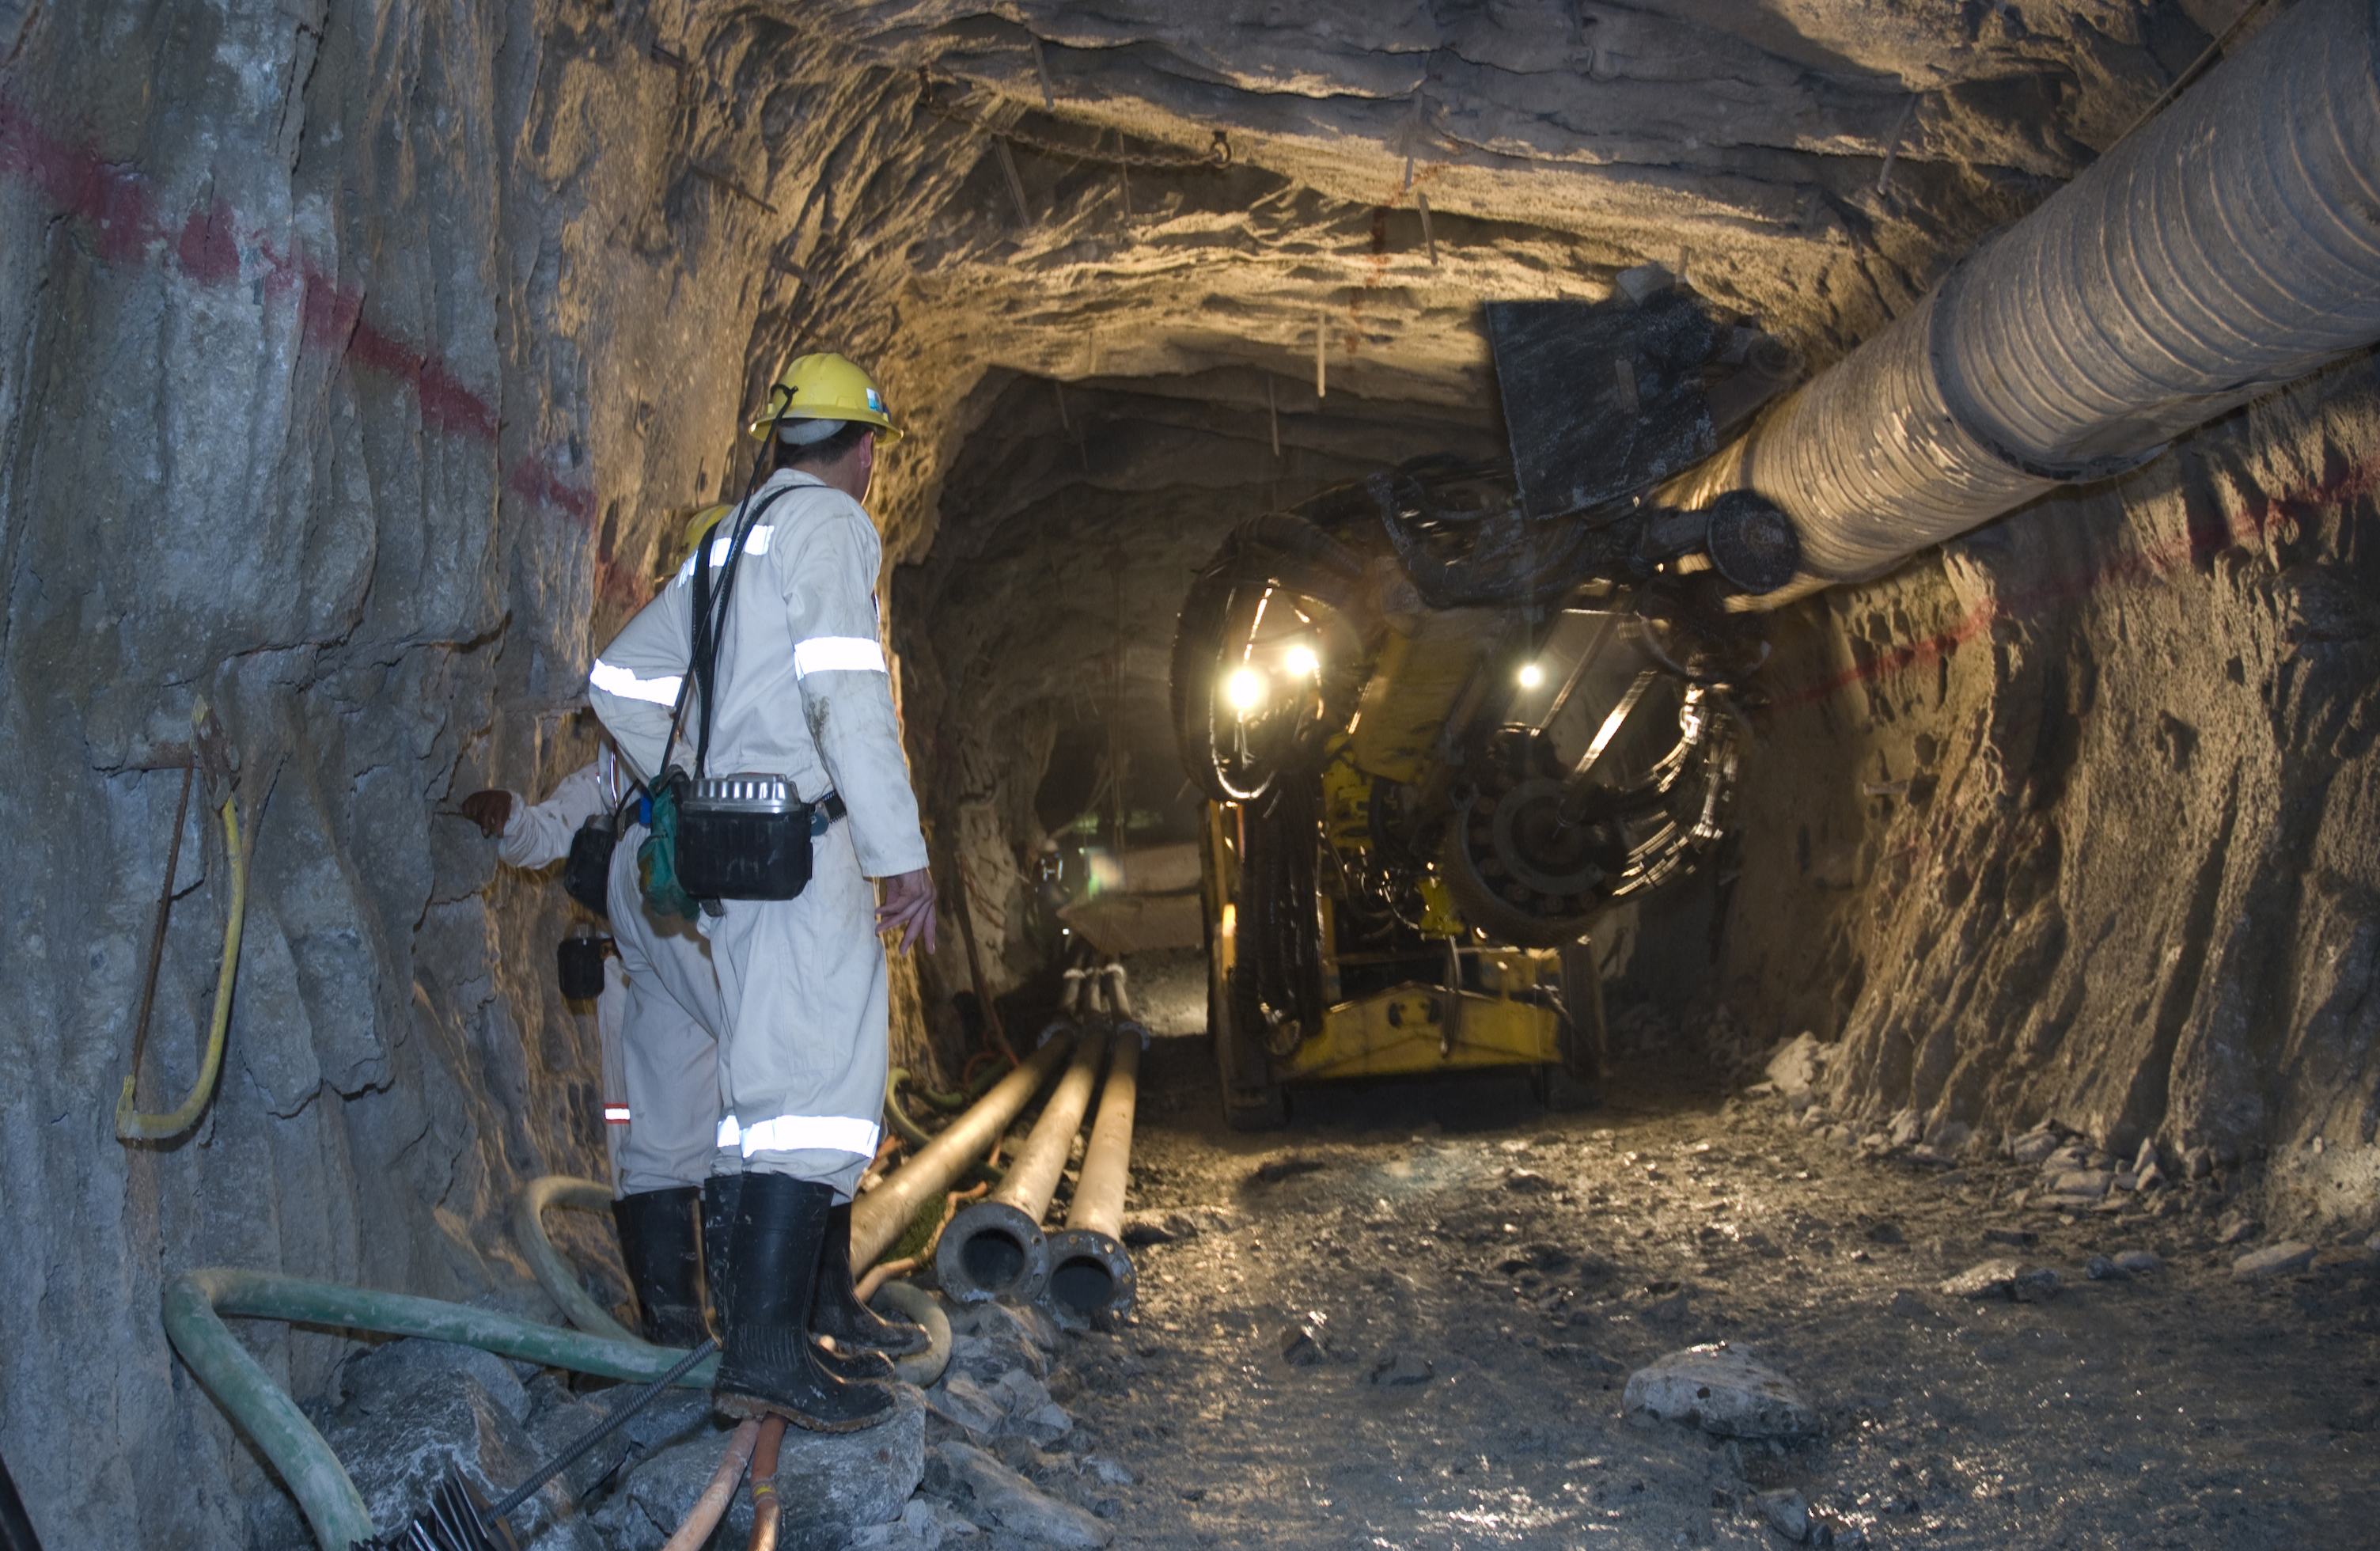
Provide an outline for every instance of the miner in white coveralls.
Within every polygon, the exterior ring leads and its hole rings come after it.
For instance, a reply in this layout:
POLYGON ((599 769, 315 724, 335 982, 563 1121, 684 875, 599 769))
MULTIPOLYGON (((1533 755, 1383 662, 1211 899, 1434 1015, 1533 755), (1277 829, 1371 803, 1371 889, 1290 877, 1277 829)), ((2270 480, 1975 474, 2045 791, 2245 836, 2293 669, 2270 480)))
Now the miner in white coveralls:
POLYGON ((852 1297, 848 1203, 878 1145, 888 1060, 888 975, 880 929, 933 947, 934 888, 900 738, 874 595, 881 560, 880 535, 864 505, 880 442, 896 435, 873 381, 840 355, 799 357, 778 379, 759 430, 772 439, 771 473, 600 656, 590 673, 590 700, 626 757, 657 783, 663 765, 693 767, 701 697, 689 689, 676 741, 672 718, 691 665, 697 565, 721 578, 739 531, 745 535, 718 642, 704 773, 779 775, 816 807, 810 881, 792 900, 723 900, 702 910, 723 1001, 719 1081, 725 1108, 704 1215, 725 1340, 715 1394, 731 1415, 774 1412, 813 1430, 845 1431, 877 1424, 893 1413, 892 1391, 847 1357, 821 1351, 812 1338, 831 1336, 837 1349, 898 1352, 924 1344, 922 1331, 877 1317, 852 1297), (868 879, 884 880, 881 906, 868 879))
MULTIPOLYGON (((632 801, 608 879, 608 915, 618 957, 606 963, 605 990, 598 1003, 607 1149, 614 1170, 614 1225, 647 1339, 667 1346, 691 1346, 704 1336, 698 1204, 712 1158, 721 1108, 714 1047, 722 1014, 708 943, 684 920, 658 917, 644 908, 634 865, 644 832, 632 801)), ((587 818, 617 809, 627 782, 608 746, 593 762, 564 778, 545 802, 532 806, 507 789, 487 789, 462 799, 460 810, 498 841, 499 858, 516 868, 541 868, 565 856, 587 818)))

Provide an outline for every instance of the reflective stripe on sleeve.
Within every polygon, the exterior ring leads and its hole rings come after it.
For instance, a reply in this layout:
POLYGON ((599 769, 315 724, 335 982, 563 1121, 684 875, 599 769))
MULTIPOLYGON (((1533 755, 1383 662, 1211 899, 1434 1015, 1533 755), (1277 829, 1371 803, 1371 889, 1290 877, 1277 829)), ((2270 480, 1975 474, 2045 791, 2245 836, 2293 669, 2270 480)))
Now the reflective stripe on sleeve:
POLYGON ((625 1105, 613 1105, 606 1104, 603 1109, 603 1118, 608 1124, 628 1124, 631 1118, 631 1109, 625 1105))
POLYGON ((589 673, 589 684, 594 688, 626 698, 641 700, 663 706, 674 706, 682 685, 682 675, 674 675, 646 679, 625 668, 607 663, 598 659, 589 673))
MULTIPOLYGON (((706 551, 710 553, 710 565, 713 570, 723 569, 729 556, 729 547, 710 543, 707 533, 703 541, 698 541, 696 551, 687 555, 676 573, 675 585, 683 586, 690 583, 698 555, 706 551)), ((773 535, 773 525, 758 525, 749 532, 743 551, 747 555, 762 555, 768 553, 773 535)), ((722 521, 733 523, 732 515, 722 521)))
MULTIPOLYGON (((873 1157, 881 1133, 876 1122, 858 1118, 787 1115, 766 1120, 741 1129, 740 1148, 745 1158, 761 1151, 781 1152, 817 1150, 840 1152, 873 1157)), ((727 1145, 727 1127, 722 1125, 722 1146, 727 1145)))
POLYGON ((717 1132, 717 1147, 722 1150, 739 1147, 742 1133, 736 1117, 731 1114, 722 1119, 717 1132))
POLYGON ((794 647, 795 669, 798 679, 824 671, 842 671, 888 673, 888 666, 880 643, 873 638, 822 636, 801 641, 794 647))

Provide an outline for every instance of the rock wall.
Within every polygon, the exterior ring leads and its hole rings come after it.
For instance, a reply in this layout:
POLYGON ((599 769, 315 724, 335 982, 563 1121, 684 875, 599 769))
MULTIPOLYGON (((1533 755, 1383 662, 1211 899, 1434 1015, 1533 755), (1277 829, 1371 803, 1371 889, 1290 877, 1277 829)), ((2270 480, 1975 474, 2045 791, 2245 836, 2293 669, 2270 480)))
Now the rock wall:
MULTIPOLYGON (((774 94, 719 92, 635 16, 561 6, 384 6, 12 7, 0 13, 0 546, 9 594, 0 660, 0 762, 12 800, 0 945, 0 1185, 15 1249, 0 1265, 0 1447, 49 1545, 239 1545, 273 1488, 256 1456, 173 1359, 157 1315, 161 1286, 186 1267, 227 1263, 551 1313, 510 1246, 506 1214, 527 1178, 603 1172, 593 1027, 558 1000, 551 965, 564 915, 549 878, 496 876, 487 844, 442 808, 483 783, 540 793, 594 751, 574 713, 591 646, 643 597, 683 511, 742 481, 733 417, 786 343, 743 199, 699 171, 789 110, 774 94), (254 864, 226 1067, 202 1121, 172 1142, 126 1145, 111 1131, 181 778, 155 765, 204 697, 233 742, 254 864)), ((229 896, 221 837, 202 802, 191 811, 140 1090, 149 1109, 169 1109, 197 1074, 229 896)), ((346 1343, 264 1323, 242 1336, 295 1393, 316 1394, 346 1343)), ((790 157, 819 167, 884 78, 842 75, 790 157)), ((727 78, 755 49, 805 42, 757 19, 711 31, 727 78)), ((607 1224, 562 1224, 581 1263, 613 1278, 607 1224)))
POLYGON ((1730 885, 1721 954, 1722 988, 1755 1035, 1841 1039, 1828 1076, 1834 1107, 1867 1123, 1908 1110, 1922 1135, 1967 1125, 1987 1143, 2048 1120, 2127 1156, 2149 1137, 2172 1159, 2203 1145, 2222 1164, 2256 1163, 2286 1215, 2371 1220, 2374 1118, 2379 1118, 2380 864, 2374 858, 2380 726, 2380 564, 2369 541, 2380 477, 2380 370, 2367 356, 2229 418, 2115 485, 2046 501, 1869 587, 1838 590, 1782 617, 1743 807, 1742 876, 1730 885))
MULTIPOLYGON (((50 1544, 237 1545, 273 1488, 252 1452, 171 1358, 156 1317, 159 1288, 182 1268, 225 1262, 540 1309, 503 1221, 525 1178, 600 1169, 591 1030, 553 998, 548 965, 564 921, 550 880, 495 875, 484 845, 439 808, 482 783, 540 791, 592 752, 574 710, 588 658, 672 563, 686 513, 742 487, 750 451, 731 427, 786 355, 823 345, 870 361, 912 430, 879 496, 893 559, 917 562, 904 693, 948 743, 917 745, 945 821, 992 870, 1030 806, 1041 717, 1114 629, 1114 609, 1077 609, 1025 652, 1032 536, 1063 481, 994 455, 1041 423, 1003 395, 1078 382, 1099 413, 1055 442, 1096 488, 1063 590, 1097 591, 1110 539, 1159 556, 1128 569, 1123 682, 1144 683, 1203 531, 1366 460, 1493 432, 1480 298, 1601 295, 1625 264, 1671 261, 1826 361, 2107 140, 2230 12, 2099 0, 1944 9, 1881 0, 1303 6, 858 3, 751 8, 662 0, 180 6, 0 0, 0 761, 18 817, 1 845, 0 1192, 18 1249, 0 1265, 0 1446, 50 1544), (111 1133, 180 778, 157 765, 203 695, 231 734, 255 867, 226 1069, 207 1118, 176 1142, 128 1147, 111 1133)), ((162 1108, 196 1072, 228 890, 221 842, 193 812, 140 1091, 162 1108)), ((342 1342, 262 1325, 242 1335, 298 1394, 318 1393, 342 1342)), ((898 1057, 923 1060, 916 984, 896 981, 898 1057)), ((601 1265, 605 1232, 575 1226, 581 1262, 601 1265)), ((2216 834, 2257 822, 2244 785, 2216 834)), ((1953 607, 1912 580, 1910 610, 1953 607)))

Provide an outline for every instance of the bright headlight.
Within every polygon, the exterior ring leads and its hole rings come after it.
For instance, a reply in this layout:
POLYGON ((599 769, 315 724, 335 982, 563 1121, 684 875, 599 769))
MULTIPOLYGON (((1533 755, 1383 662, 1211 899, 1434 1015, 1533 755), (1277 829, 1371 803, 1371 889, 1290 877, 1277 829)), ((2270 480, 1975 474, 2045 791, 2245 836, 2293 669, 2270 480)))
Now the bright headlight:
POLYGON ((1289 648, 1283 659, 1284 666, 1292 675, 1299 677, 1311 677, 1318 671, 1319 659, 1313 649, 1304 645, 1297 645, 1289 648))
POLYGON ((1538 664, 1533 661, 1523 665, 1518 672, 1518 684, 1524 689, 1534 689, 1541 685, 1544 680, 1544 672, 1538 664))
POLYGON ((1234 671, 1225 682, 1226 697, 1235 710, 1245 712, 1256 709, 1265 699, 1266 686, 1263 675, 1252 667, 1243 667, 1234 671))

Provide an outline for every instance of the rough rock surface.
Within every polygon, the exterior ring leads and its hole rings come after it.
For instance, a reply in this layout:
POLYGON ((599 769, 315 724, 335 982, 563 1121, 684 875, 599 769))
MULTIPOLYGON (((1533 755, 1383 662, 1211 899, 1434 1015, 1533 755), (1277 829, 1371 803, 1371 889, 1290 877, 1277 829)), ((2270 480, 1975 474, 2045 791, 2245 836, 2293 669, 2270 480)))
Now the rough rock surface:
MULTIPOLYGON (((419 1340, 400 1340, 347 1363, 341 1373, 344 1401, 327 1417, 322 1435, 346 1467, 376 1525, 392 1532, 429 1508, 432 1492, 452 1467, 492 1501, 518 1485, 557 1446, 601 1416, 593 1408, 572 1400, 533 1417, 529 1396, 504 1361, 476 1350, 419 1340)), ((607 1551, 580 1509, 579 1495, 609 1470, 605 1460, 596 1460, 550 1484, 508 1520, 525 1551, 607 1551)))
MULTIPOLYGON (((1025 878, 1047 764, 1111 762, 1136 801, 1172 799, 1158 688, 1182 571, 1246 511, 1423 448, 1492 452, 1497 431, 1476 304, 1487 296, 1601 296, 1622 267, 1655 259, 1826 364, 2111 140, 2234 14, 2217 0, 1915 6, 1890 0, 1366 6, 825 4, 225 5, 157 8, 0 0, 0 762, 17 813, 0 869, 1 1198, 30 1206, 40 1242, 0 1266, 0 1452, 53 1543, 236 1544, 276 1488, 249 1445, 175 1363, 155 1315, 168 1277, 225 1262, 548 1314, 504 1226, 527 1179, 601 1171, 594 1031, 552 984, 564 911, 550 880, 505 875, 445 805, 486 783, 540 792, 593 751, 575 708, 588 658, 670 563, 686 509, 740 488, 750 452, 731 427, 795 349, 833 345, 875 361, 914 436, 886 469, 892 631, 936 831, 961 850, 995 989, 1034 961, 1025 878), (128 1147, 110 1134, 180 782, 168 763, 203 695, 234 741, 254 874, 221 1089, 188 1136, 128 1147)), ((1788 925, 1721 934, 1726 985, 1839 1045, 1825 1100, 1850 1120, 2026 1127, 2047 1112, 2120 1152, 2149 1133, 2234 1163, 2265 1142, 2294 1216, 2335 1213, 2372 1179, 2366 782, 2371 589, 2349 519, 2368 503, 2369 366, 2353 363, 2101 491, 2047 504, 1896 579, 1801 610, 1781 636, 1729 917, 1788 925)), ((139 1092, 165 1109, 197 1074, 229 884, 207 802, 190 813, 139 1092)), ((953 934, 941 958, 895 975, 897 1059, 919 1066, 963 970, 953 934)), ((325 1395, 346 1339, 261 1324, 240 1333, 296 1394, 325 1395)), ((566 1249, 618 1296, 602 1224, 558 1222, 566 1249)))
MULTIPOLYGON (((1115 1488, 1117 1541, 1165 1551, 1260 1545, 1271 1551, 1342 1551, 1350 1545, 1783 1547, 1768 1505, 1796 1492, 1810 1509, 1810 1541, 1847 1547, 2174 1545, 2271 1551, 2363 1544, 2380 1506, 2380 1392, 2366 1382, 2380 1333, 2380 1265, 2338 1245, 2298 1276, 2236 1281, 2214 1231, 2238 1178, 2169 1186, 2165 1207, 2076 1217, 2015 1206, 2036 1170, 1986 1152, 1953 1174, 1841 1147, 1773 1099, 1730 1103, 1692 1051, 1625 1069, 1605 1109, 1578 1116, 1525 1109, 1520 1081, 1319 1091, 1304 1097, 1288 1133, 1254 1138, 1222 1128, 1204 1040, 1160 1038, 1145 1060, 1134 1203, 1151 1210, 1233 1198, 1233 1230, 1140 1251, 1141 1324, 1068 1339, 1058 1360, 1082 1375, 1075 1429, 1139 1479, 1115 1488), (1822 1411, 1823 1435, 1779 1448, 1623 1416, 1624 1377, 1685 1345, 1720 1342, 1761 1354, 1822 1411), (1953 1299, 1934 1284, 1992 1249, 1987 1230, 2031 1234, 2022 1265, 2057 1268, 2070 1285, 2047 1302, 1953 1299), (1322 1309, 1349 1362, 1293 1369, 1271 1348, 1281 1318, 1322 1309), (1389 1390, 1369 1382, 1373 1363, 1401 1351, 1426 1355, 1438 1368, 1430 1383, 1389 1390), (1670 1283, 1694 1291, 1682 1332, 1645 1323, 1646 1290, 1670 1283), (2091 1254, 2160 1256, 2155 1272, 2095 1283, 2081 1269, 2091 1254), (1514 1197, 1500 1182, 1516 1158, 1560 1183, 1556 1193, 1514 1197), (1249 1182, 1256 1166, 1292 1156, 1324 1165, 1265 1187, 1249 1182), (1866 1233, 1886 1219, 1903 1230, 1897 1243, 1866 1233)), ((1010 1462, 1052 1492, 1079 1483, 1057 1458, 1010 1462)))
MULTIPOLYGON (((782 1441, 776 1481, 782 1508, 779 1543, 794 1551, 838 1551, 856 1531, 899 1520, 924 1472, 924 1404, 916 1389, 900 1387, 900 1409, 889 1422, 858 1433, 831 1436, 788 1427, 782 1441)), ((667 1540, 703 1489, 721 1460, 730 1428, 708 1415, 638 1462, 594 1518, 594 1526, 615 1551, 653 1551, 667 1540)), ((748 1491, 740 1491, 722 1521, 724 1534, 739 1545, 749 1536, 753 1513, 748 1491)))
POLYGON ((976 1501, 992 1523, 1028 1541, 1066 1547, 1087 1548, 1104 1546, 1114 1537, 1112 1528, 1082 1509, 1050 1496, 998 1460, 967 1444, 954 1441, 941 1445, 941 1454, 973 1491, 976 1501))
POLYGON ((2369 1218, 2380 1081, 2366 982, 2376 937, 2362 792, 2371 781, 2375 574, 2358 532, 2370 522, 2380 433, 2380 372, 2364 357, 2223 421, 2120 482, 2050 500, 1870 586, 1781 619, 1742 814, 1742 872, 1723 898, 1720 962, 1731 1002, 1773 1039, 1813 1026, 1842 1033, 1819 1102, 1861 1133, 1902 1111, 1926 1134, 1957 1123, 1985 1136, 2022 1131, 2017 1156, 2047 1162, 2058 1145, 2035 1127, 2052 1121, 2111 1161, 2064 1166, 2078 1207, 2148 1141, 2184 1171, 2246 1168, 2281 1221, 2369 1218))
POLYGON ((1798 1438, 1816 1433, 1822 1425, 1818 1413, 1787 1377, 1750 1355, 1721 1345, 1699 1345, 1666 1355, 1630 1375, 1622 1398, 1623 1409, 1656 1422, 1682 1423, 1718 1436, 1755 1438, 1798 1438))

